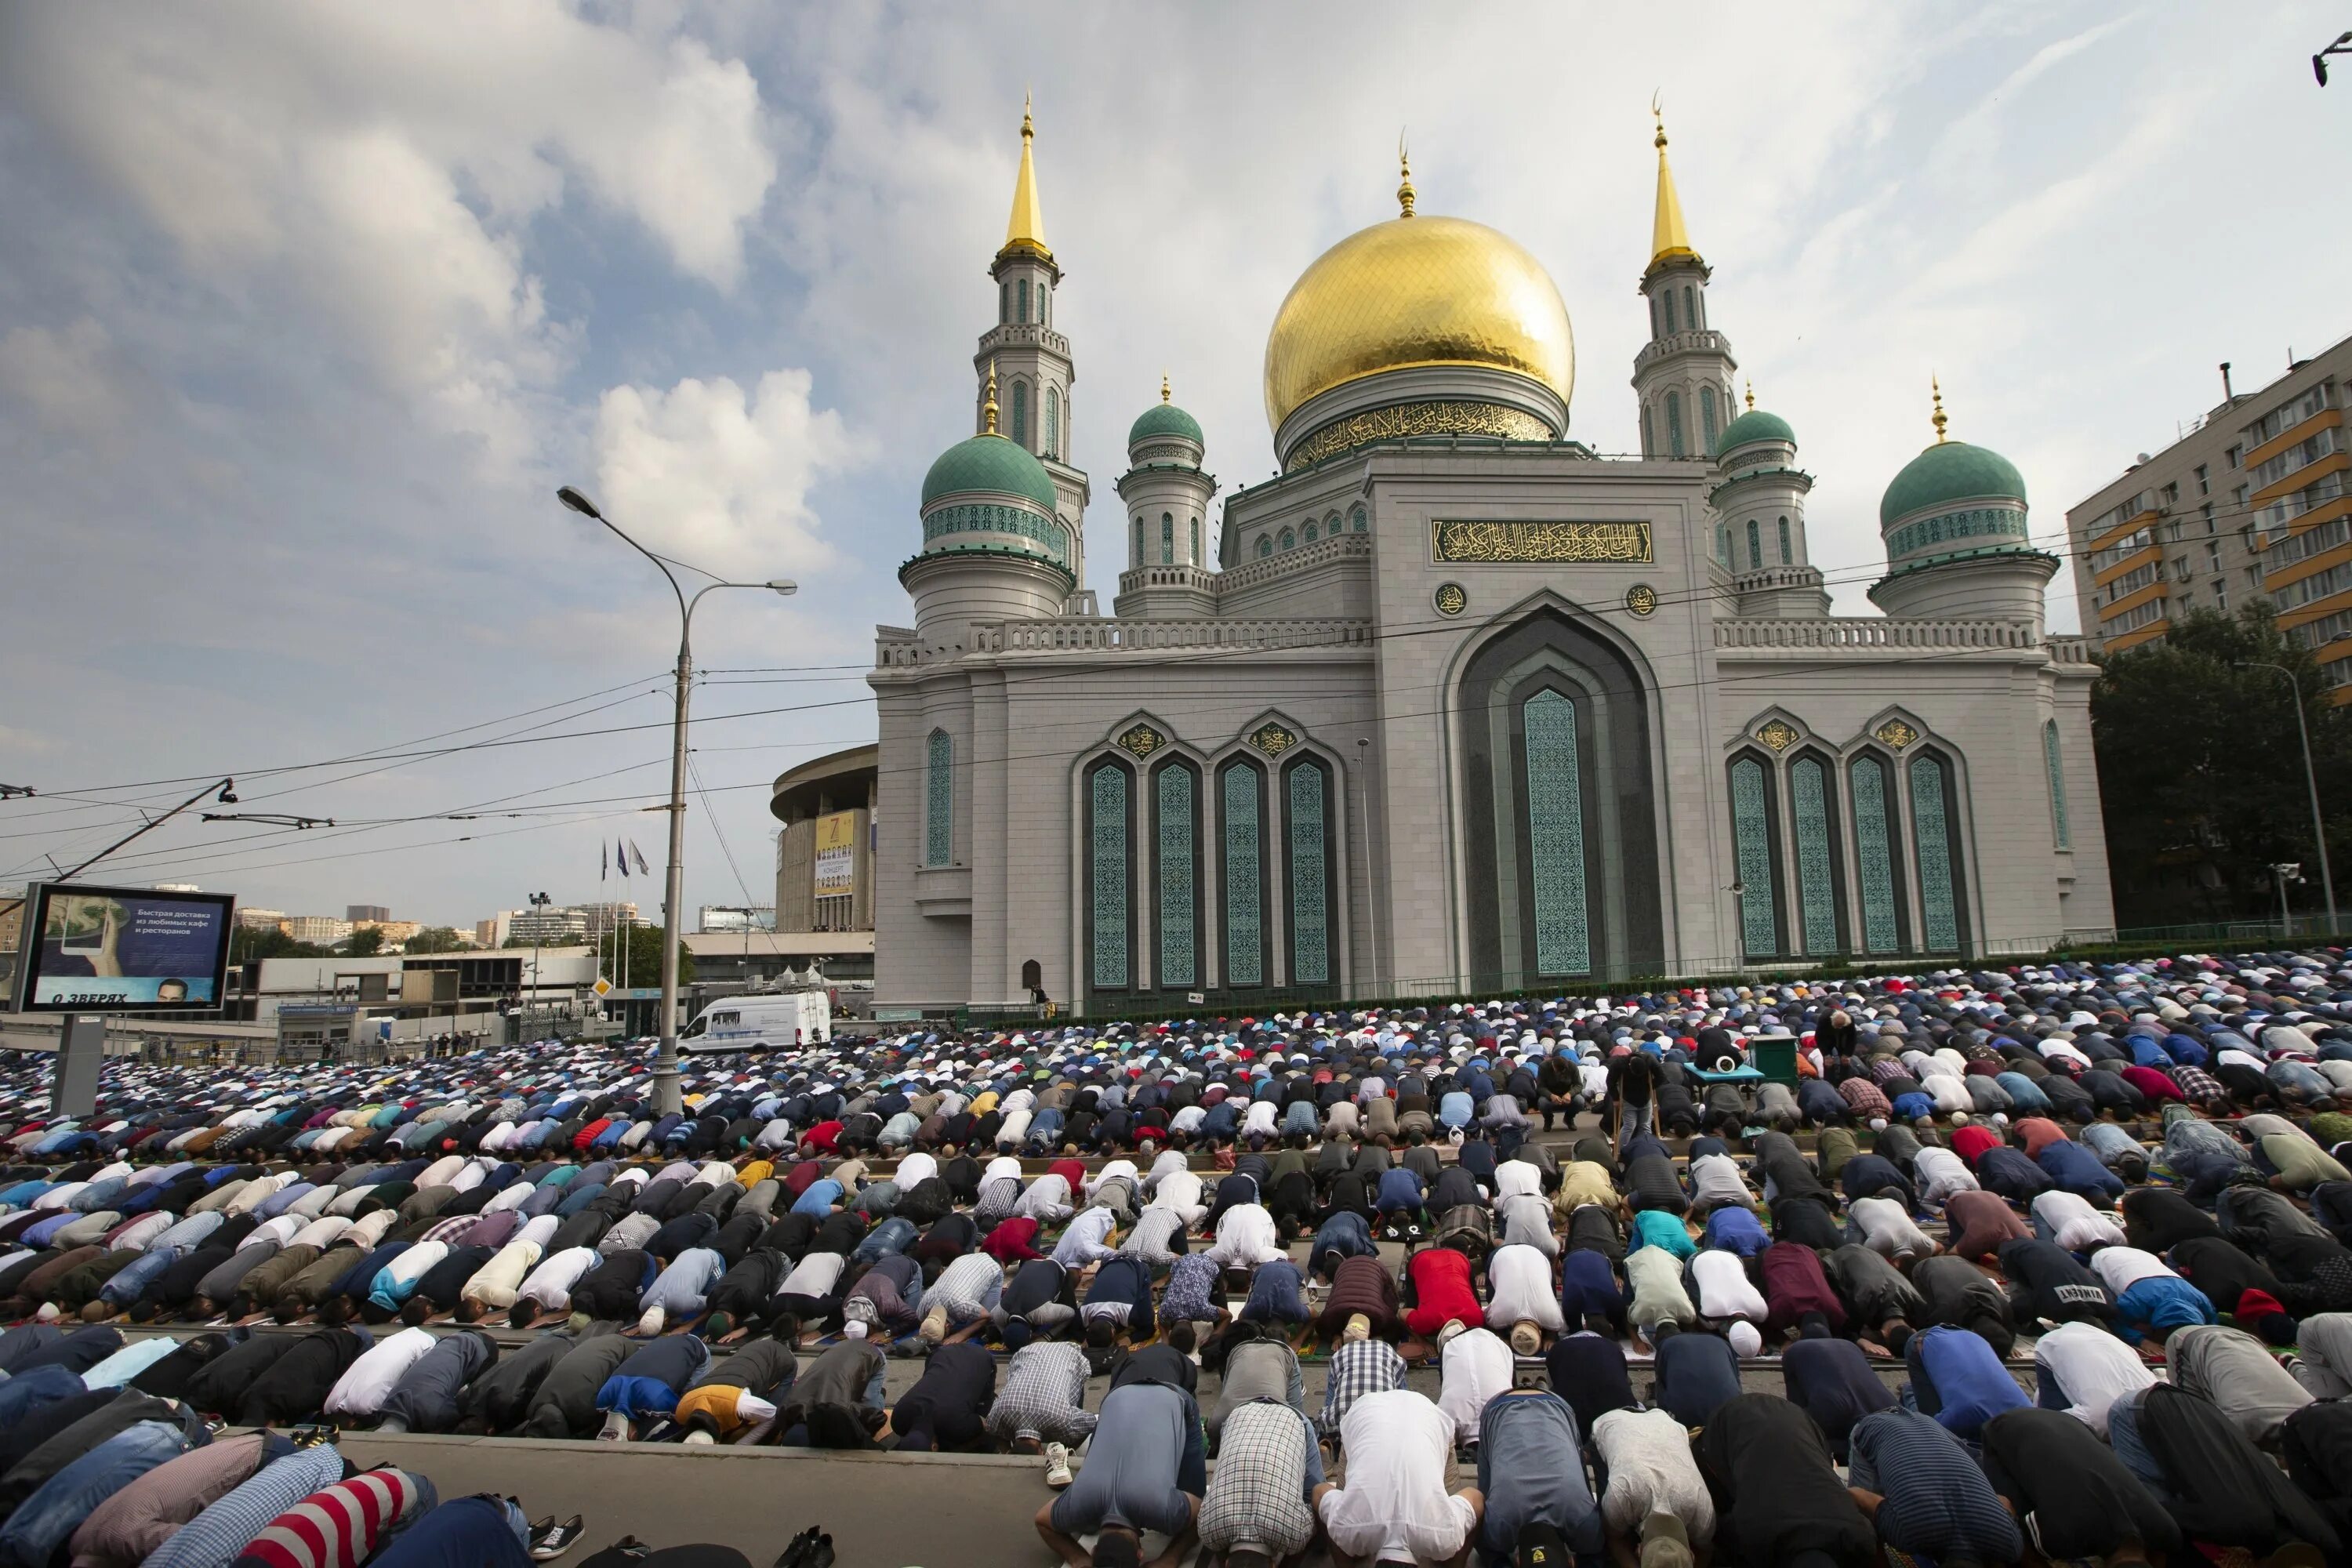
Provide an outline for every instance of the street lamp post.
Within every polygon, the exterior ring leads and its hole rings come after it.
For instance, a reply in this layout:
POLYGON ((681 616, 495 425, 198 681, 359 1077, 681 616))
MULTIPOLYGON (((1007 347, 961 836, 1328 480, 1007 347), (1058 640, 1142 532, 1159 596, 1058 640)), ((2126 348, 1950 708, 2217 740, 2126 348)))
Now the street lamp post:
POLYGON ((531 1027, 531 1018, 536 1010, 541 977, 541 949, 543 939, 543 910, 551 905, 551 897, 543 890, 529 895, 527 901, 533 914, 533 948, 529 988, 524 997, 523 1009, 525 1028, 531 1027))
POLYGON ((557 498, 566 507, 598 522, 657 566, 672 588, 680 611, 680 639, 676 668, 667 856, 660 988, 660 1040, 654 1081, 656 1113, 675 1114, 682 1109, 677 1079, 678 948, 681 924, 683 844, 689 694, 691 675, 690 626, 692 615, 704 595, 719 588, 763 588, 786 597, 797 592, 797 583, 783 578, 760 583, 712 582, 688 599, 667 562, 623 531, 579 490, 568 485, 558 489, 557 498))
POLYGON ((1735 967, 1744 972, 1748 957, 1745 949, 1745 930, 1744 903, 1747 890, 1743 880, 1736 877, 1734 882, 1726 889, 1733 895, 1735 902, 1735 967))
POLYGON ((2290 880, 2298 882, 2302 880, 2299 863, 2273 863, 2270 868, 2273 873, 2276 883, 2282 917, 2281 941, 2291 941, 2291 921, 2286 888, 2290 880))
POLYGON ((2299 682, 2293 671, 2284 665, 2258 660, 2241 660, 2243 666, 2267 668, 2281 674, 2288 682, 2298 731, 2311 809, 2315 845, 2328 920, 2328 934, 2334 934, 2339 923, 2324 820, 2299 682))

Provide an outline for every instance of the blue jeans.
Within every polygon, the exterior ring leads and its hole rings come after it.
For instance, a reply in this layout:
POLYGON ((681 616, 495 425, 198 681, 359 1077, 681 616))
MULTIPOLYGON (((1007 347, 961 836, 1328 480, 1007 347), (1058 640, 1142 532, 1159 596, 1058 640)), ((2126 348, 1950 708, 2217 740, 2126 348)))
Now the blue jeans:
POLYGON ((2137 1421, 2147 1391, 2141 1390, 2117 1399, 2107 1409, 2108 1439, 2117 1457, 2159 1501, 2169 1502, 2174 1496, 2159 1463, 2137 1433, 2137 1421))
POLYGON ((45 1564, 100 1504, 142 1475, 186 1451, 191 1444, 185 1433, 174 1422, 152 1421, 135 1424, 79 1458, 49 1479, 21 1505, 0 1531, 0 1563, 45 1564))

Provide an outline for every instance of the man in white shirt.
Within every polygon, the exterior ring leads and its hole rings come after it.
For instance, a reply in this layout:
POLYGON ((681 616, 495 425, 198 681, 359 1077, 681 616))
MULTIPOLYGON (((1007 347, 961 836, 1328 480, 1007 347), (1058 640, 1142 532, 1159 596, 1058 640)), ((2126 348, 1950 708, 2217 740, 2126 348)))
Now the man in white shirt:
MULTIPOLYGON (((1541 1336, 1567 1331, 1550 1258, 1534 1246, 1513 1243, 1497 1247, 1487 1262, 1491 1290, 1485 1319, 1508 1335, 1516 1352, 1532 1356, 1541 1350, 1541 1336)), ((1478 1414, 1474 1410, 1469 1417, 1475 1430, 1478 1414)), ((1531 1199, 1538 1209, 1548 1211, 1538 1199, 1531 1199)))
POLYGON ((435 1348, 436 1336, 423 1328, 410 1327, 377 1342, 349 1366, 331 1389, 320 1409, 326 1415, 363 1418, 376 1415, 404 1373, 435 1348))
POLYGON ((510 1321, 514 1328, 528 1328, 541 1313, 569 1311, 572 1288, 599 1261, 594 1248, 584 1246, 562 1249, 545 1258, 533 1268, 520 1288, 512 1307, 510 1321))
POLYGON ((2105 1437, 2107 1412, 2116 1400, 2154 1384, 2157 1376, 2134 1350, 2105 1329, 2088 1322, 2069 1321, 2040 1336, 2034 1349, 2037 1390, 2042 1408, 2063 1408, 2105 1437))
POLYGON ((1473 1444, 1479 1438, 1481 1416, 1489 1399, 1511 1387, 1514 1363, 1512 1349, 1488 1329, 1461 1329, 1450 1324, 1448 1332, 1441 1334, 1441 1388, 1438 1409, 1453 1422, 1456 1445, 1473 1444))
POLYGON ((1685 1552, 1705 1552, 1711 1543, 1717 1521, 1711 1497, 1692 1453, 1690 1434, 1674 1415, 1662 1409, 1606 1411, 1592 1422, 1591 1439, 1609 1478, 1601 1501, 1604 1521, 1612 1536, 1666 1540, 1679 1533, 1685 1552))
POLYGON ((1966 1164, 1952 1150, 1938 1146, 1923 1146, 1913 1159, 1914 1175, 1922 1202, 1939 1208, 1952 1196, 1962 1192, 1979 1190, 1979 1184, 1966 1164))
POLYGON ((1117 1215, 1108 1207, 1095 1206, 1081 1211, 1068 1223, 1052 1254, 1054 1259, 1074 1274, 1083 1268, 1116 1256, 1117 1249, 1108 1244, 1116 1227, 1117 1215))
POLYGON ((1230 1207, 1219 1220, 1215 1240, 1206 1255, 1221 1268, 1254 1270, 1261 1264, 1288 1256, 1278 1238, 1276 1227, 1269 1211, 1261 1204, 1244 1203, 1230 1207))
POLYGON ((2125 1232, 2110 1215, 2095 1209, 2079 1194, 2053 1187, 2036 1195, 2031 1206, 2038 1233, 2068 1251, 2088 1254, 2098 1248, 2118 1245, 2126 1241, 2125 1232))
POLYGON ((1735 1162, 1725 1154, 1708 1153, 1691 1160, 1689 1166, 1692 1211, 1702 1215, 1722 1206, 1754 1207, 1757 1202, 1735 1162))
POLYGON ((1346 1482, 1318 1488, 1316 1504, 1339 1568, 1369 1568, 1382 1563, 1443 1564, 1464 1554, 1483 1513, 1484 1499, 1474 1488, 1448 1493, 1446 1484, 1455 1430, 1453 1421, 1427 1398, 1408 1389, 1367 1394, 1355 1401, 1341 1422, 1341 1441, 1346 1458, 1346 1482))
POLYGON ((1714 1324, 1741 1320, 1761 1326, 1770 1314, 1767 1300, 1747 1275, 1745 1262, 1737 1253, 1712 1248, 1697 1252, 1687 1268, 1699 1317, 1714 1324))
POLYGON ((1149 1206, 1173 1211, 1181 1216, 1186 1227, 1198 1224, 1206 1215, 1207 1205, 1202 1202, 1203 1185, 1200 1177, 1190 1170, 1179 1167, 1167 1172, 1158 1178, 1149 1206))
POLYGON ((1864 1245, 1893 1260, 1932 1257, 1937 1247, 1913 1222, 1903 1203, 1897 1199, 1871 1197, 1853 1200, 1847 1208, 1851 1224, 1861 1232, 1864 1245))
POLYGON ((2297 1338, 2297 1354, 2290 1369, 2300 1384, 2318 1399, 2352 1398, 2352 1313, 2327 1312, 2302 1319, 2297 1338))

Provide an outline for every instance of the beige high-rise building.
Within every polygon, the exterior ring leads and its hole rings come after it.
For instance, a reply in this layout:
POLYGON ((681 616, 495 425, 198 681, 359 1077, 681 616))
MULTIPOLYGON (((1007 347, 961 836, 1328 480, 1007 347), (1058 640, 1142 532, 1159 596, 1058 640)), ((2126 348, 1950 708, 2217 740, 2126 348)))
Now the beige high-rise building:
POLYGON ((2288 635, 2313 651, 2337 702, 2352 700, 2352 458, 2342 422, 2346 384, 2352 380, 2352 337, 2303 361, 2258 391, 2235 392, 2229 367, 2223 367, 2225 398, 2173 445, 2139 458, 2124 474, 2067 511, 2070 549, 2084 630, 2114 653, 2158 637, 2192 609, 2235 612, 2255 598, 2269 598, 2288 635))

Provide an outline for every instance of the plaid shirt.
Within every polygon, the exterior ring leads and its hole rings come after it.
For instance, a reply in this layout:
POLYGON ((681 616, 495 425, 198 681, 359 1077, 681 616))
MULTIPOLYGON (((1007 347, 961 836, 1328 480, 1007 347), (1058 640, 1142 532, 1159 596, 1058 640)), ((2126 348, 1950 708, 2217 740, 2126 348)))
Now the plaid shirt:
POLYGON ((1337 1437, 1344 1416, 1356 1400, 1370 1394, 1405 1388, 1406 1367, 1397 1351, 1383 1340, 1369 1338, 1341 1344, 1328 1362, 1325 1399, 1319 1424, 1325 1434, 1337 1437))
POLYGON ((342 1459, 331 1443, 295 1451, 268 1464, 244 1482, 211 1504, 171 1536, 145 1562, 153 1568, 226 1568, 275 1519, 308 1497, 341 1479, 342 1459))
POLYGON ((1892 1106, 1882 1089, 1870 1079, 1858 1077, 1848 1077, 1837 1085, 1838 1090, 1849 1108, 1858 1116, 1893 1119, 1892 1106))
POLYGON ((2170 1076, 2183 1095, 2190 1101, 2212 1110, 2223 1111, 2231 1108, 2231 1098, 2228 1091, 2211 1074, 2198 1067, 2181 1064, 2170 1068, 2170 1076))
POLYGON ((1214 1552, 1228 1552, 1245 1544, 1255 1544, 1276 1559, 1304 1551, 1315 1536, 1316 1516, 1307 1498, 1313 1483, 1308 1462, 1317 1440, 1302 1415, 1292 1406, 1269 1398, 1248 1403, 1231 1412, 1223 1425, 1217 1461, 1199 1510, 1198 1528, 1202 1544, 1214 1552))
POLYGON ((1029 1437, 1076 1446, 1094 1432, 1097 1415, 1081 1408, 1090 1369, 1083 1347, 1072 1342, 1039 1341, 1018 1350, 1008 1367, 1004 1387, 991 1407, 986 1423, 989 1434, 1002 1442, 1029 1437))

